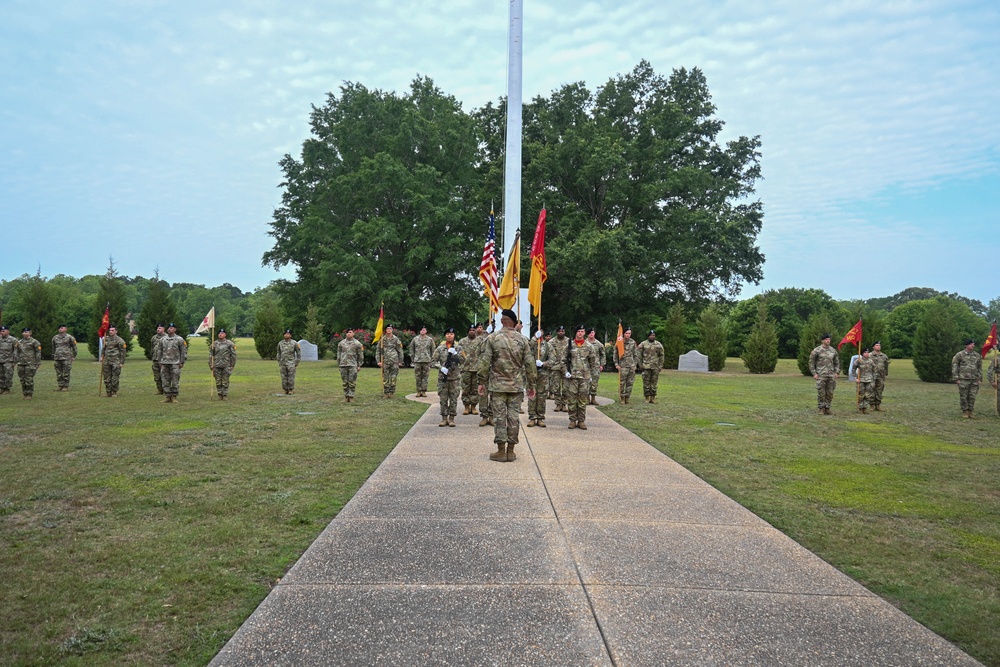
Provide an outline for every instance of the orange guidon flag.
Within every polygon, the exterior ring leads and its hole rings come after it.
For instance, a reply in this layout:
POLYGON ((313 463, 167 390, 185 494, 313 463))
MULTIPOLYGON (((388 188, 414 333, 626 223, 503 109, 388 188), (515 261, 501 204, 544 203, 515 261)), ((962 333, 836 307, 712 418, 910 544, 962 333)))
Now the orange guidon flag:
POLYGON ((997 344, 997 322, 994 321, 990 332, 981 351, 981 355, 984 359, 990 350, 997 344))
POLYGON ((104 338, 107 332, 110 327, 109 305, 107 305, 103 316, 101 322, 98 332, 98 338, 104 338))
POLYGON ((838 351, 844 344, 848 343, 861 346, 860 345, 862 338, 862 322, 860 319, 845 336, 838 345, 838 351))
POLYGON ((620 320, 618 326, 616 343, 616 347, 618 352, 618 357, 620 358, 624 355, 625 347, 623 335, 623 330, 622 325, 620 320))
POLYGON ((542 287, 547 278, 547 272, 544 245, 545 239, 546 211, 544 207, 540 212, 536 228, 530 253, 531 267, 531 272, 529 281, 528 300, 533 307, 534 316, 538 316, 541 310, 542 287))

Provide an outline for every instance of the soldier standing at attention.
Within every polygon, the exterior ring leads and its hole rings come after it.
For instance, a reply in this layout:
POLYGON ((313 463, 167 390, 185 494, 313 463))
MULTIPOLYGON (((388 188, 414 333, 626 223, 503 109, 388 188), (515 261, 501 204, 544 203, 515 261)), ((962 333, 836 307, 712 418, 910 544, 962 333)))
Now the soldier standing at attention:
POLYGON ((285 329, 283 336, 283 340, 278 342, 277 349, 277 359, 281 377, 282 387, 286 395, 293 394, 295 385, 295 376, 297 367, 301 359, 301 350, 299 344, 292 340, 292 333, 290 329, 285 329))
POLYGON ((41 343, 32 337, 32 330, 27 327, 22 330, 22 339, 15 343, 15 362, 19 379, 22 387, 22 400, 32 400, 34 385, 34 378, 42 360, 41 343))
POLYGON ((569 429, 577 428, 587 430, 586 421, 586 408, 591 382, 591 377, 598 367, 597 355, 593 346, 585 339, 586 329, 582 324, 576 328, 574 338, 568 347, 565 376, 567 389, 569 420, 569 429))
POLYGON ((455 329, 450 327, 445 330, 445 340, 434 350, 432 366, 439 370, 437 389, 439 398, 442 420, 439 426, 456 426, 455 421, 460 390, 462 357, 465 351, 455 341, 455 329))
POLYGON ((57 391, 68 391, 69 387, 72 364, 77 355, 77 341, 72 335, 68 334, 66 325, 60 325, 57 333, 52 339, 52 355, 57 381, 57 391))
POLYGON ((229 388, 229 378, 236 364, 236 351, 235 344, 227 338, 226 329, 220 329, 217 336, 217 340, 212 343, 210 350, 209 366, 214 376, 219 400, 226 402, 229 388))
MULTIPOLYGON (((495 423, 494 440, 497 445, 497 451, 489 456, 492 461, 509 462, 516 460, 514 448, 518 441, 519 424, 518 411, 525 389, 526 379, 530 382, 534 380, 536 373, 529 348, 530 342, 514 329, 518 316, 508 308, 501 312, 502 329, 490 335, 481 348, 478 373, 480 396, 485 396, 488 382, 492 398, 492 411, 495 423)), ((528 389, 528 398, 535 396, 534 389, 528 389)))
POLYGON ((481 341, 477 335, 476 325, 469 325, 467 336, 459 340, 458 344, 462 351, 462 362, 460 370, 461 380, 461 399, 464 405, 463 415, 478 414, 477 406, 479 401, 477 379, 478 354, 481 341))
MULTIPOLYGON (((494 425, 492 406, 492 397, 488 390, 485 397, 480 396, 478 402, 481 419, 479 423, 479 427, 490 426, 494 425)), ((491 323, 489 331, 485 331, 482 323, 478 323, 476 330, 476 351, 477 355, 476 378, 476 392, 478 396, 478 356, 482 351, 485 345, 486 341, 493 332, 493 324, 491 323)))
POLYGON ((17 341, 9 335, 9 328, 4 325, 0 327, 0 394, 5 394, 9 393, 12 386, 14 371, 15 348, 17 341))
POLYGON ((528 399, 528 427, 545 427, 546 405, 548 382, 548 374, 544 367, 544 362, 548 354, 548 344, 544 339, 544 333, 543 329, 537 329, 534 340, 530 342, 530 348, 536 367, 536 378, 528 383, 528 388, 535 390, 534 397, 528 399))
POLYGON ((550 387, 554 397, 556 412, 566 411, 567 405, 567 390, 565 377, 567 353, 571 342, 566 336, 565 327, 561 325, 557 328, 556 336, 549 341, 549 353, 543 365, 548 372, 550 379, 550 387))
POLYGON ((414 368, 414 373, 417 393, 418 397, 425 397, 427 390, 432 358, 435 351, 435 343, 433 338, 428 335, 426 326, 420 326, 419 335, 410 340, 409 351, 414 368))
POLYGON ((383 384, 383 398, 392 398, 395 393, 399 368, 404 358, 403 348, 400 339, 394 335, 392 325, 387 325, 385 329, 385 335, 380 339, 376 352, 376 359, 378 366, 382 368, 383 384))
POLYGON ((840 367, 838 351, 830 345, 831 335, 827 333, 821 336, 821 344, 811 352, 809 362, 809 369, 816 382, 819 414, 832 415, 830 409, 840 367))
POLYGON ((877 375, 877 368, 874 360, 871 356, 869 348, 864 348, 862 355, 857 361, 856 366, 856 381, 858 384, 858 393, 859 399, 858 406, 860 413, 867 413, 867 407, 874 402, 874 386, 877 375))
POLYGON ((364 351, 363 344, 355 338, 353 328, 345 331, 345 337, 338 345, 338 360, 346 403, 352 402, 355 395, 358 372, 364 362, 364 351))
POLYGON ((592 374, 590 381, 588 404, 596 405, 596 397, 601 371, 603 371, 606 358, 606 351, 603 343, 596 339, 596 333, 594 328, 587 329, 587 341, 594 349, 598 362, 598 371, 592 374))
POLYGON ((619 395, 623 404, 628 404, 635 379, 636 368, 638 363, 638 352, 636 343, 631 337, 633 330, 629 327, 623 330, 623 344, 624 352, 619 356, 617 345, 613 349, 613 359, 616 370, 620 373, 619 395))
POLYGON ((964 341, 965 348, 957 353, 952 360, 952 376, 959 388, 960 400, 960 405, 963 412, 963 417, 973 419, 974 406, 979 387, 982 380, 982 357, 980 352, 974 349, 976 344, 971 338, 964 341))
POLYGON ((890 361, 889 357, 881 351, 881 342, 876 342, 870 355, 875 365, 875 378, 873 386, 872 406, 875 411, 881 411, 880 407, 885 383, 888 373, 888 369, 890 361))
MULTIPOLYGON (((991 361, 987 371, 987 380, 995 390, 997 389, 1000 378, 1000 368, 998 368, 998 359, 996 355, 994 355, 994 359, 991 361)), ((996 392, 996 397, 997 405, 995 406, 997 414, 1000 414, 1000 392, 996 392)), ((996 349, 997 345, 995 344, 992 349, 996 349)))
POLYGON ((638 355, 638 367, 642 373, 644 399, 651 404, 655 403, 655 398, 657 393, 659 376, 664 362, 664 350, 662 344, 656 340, 655 331, 649 330, 647 340, 638 345, 637 351, 638 355))
POLYGON ((157 394, 164 394, 161 375, 159 351, 159 341, 166 336, 164 324, 157 324, 156 332, 151 338, 151 351, 152 369, 155 385, 157 389, 157 394))
POLYGON ((116 397, 119 389, 121 371, 126 359, 127 347, 126 341, 118 335, 116 327, 111 326, 108 330, 103 343, 101 360, 106 396, 111 397, 116 397))
POLYGON ((159 342, 161 374, 162 387, 166 397, 163 402, 170 403, 178 403, 179 383, 181 371, 186 360, 187 348, 185 340, 176 334, 176 326, 172 323, 168 323, 167 334, 159 342))

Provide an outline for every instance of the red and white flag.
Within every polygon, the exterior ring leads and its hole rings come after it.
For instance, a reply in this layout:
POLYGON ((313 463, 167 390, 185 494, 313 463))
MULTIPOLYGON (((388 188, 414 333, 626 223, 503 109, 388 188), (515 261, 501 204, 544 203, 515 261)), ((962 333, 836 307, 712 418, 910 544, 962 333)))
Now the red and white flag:
POLYGON ((213 306, 203 320, 195 332, 197 334, 214 329, 215 327, 215 308, 213 306))

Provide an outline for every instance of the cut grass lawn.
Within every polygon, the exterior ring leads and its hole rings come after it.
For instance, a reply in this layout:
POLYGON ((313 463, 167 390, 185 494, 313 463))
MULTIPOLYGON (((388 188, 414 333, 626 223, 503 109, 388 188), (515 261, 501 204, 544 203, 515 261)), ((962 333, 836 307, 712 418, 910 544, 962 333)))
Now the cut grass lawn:
MULTIPOLYGON (((414 390, 412 370, 402 371, 397 400, 381 400, 377 369, 365 369, 359 379, 359 402, 344 404, 335 362, 302 363, 295 396, 282 395, 276 363, 257 359, 250 341, 242 340, 229 403, 214 402, 205 346, 195 343, 182 375, 179 405, 164 405, 154 393, 147 360, 129 359, 118 399, 97 398, 97 364, 83 359, 74 366, 72 391, 57 394, 50 361, 39 371, 35 401, 21 401, 17 393, 0 399, 0 663, 16 665, 202 665, 207 663, 426 409, 401 397, 414 390)), ((986 663, 1000 666, 1000 493, 998 489, 1000 419, 985 414, 992 392, 982 392, 979 420, 961 420, 955 386, 920 384, 907 361, 893 361, 884 414, 860 415, 851 410, 853 387, 839 383, 832 417, 816 416, 813 381, 798 374, 794 361, 782 361, 775 376, 747 376, 738 360, 729 360, 730 373, 704 375, 670 372, 661 377, 660 404, 609 405, 605 412, 810 549, 986 663)), ((601 394, 614 396, 614 375, 604 375, 601 394)))

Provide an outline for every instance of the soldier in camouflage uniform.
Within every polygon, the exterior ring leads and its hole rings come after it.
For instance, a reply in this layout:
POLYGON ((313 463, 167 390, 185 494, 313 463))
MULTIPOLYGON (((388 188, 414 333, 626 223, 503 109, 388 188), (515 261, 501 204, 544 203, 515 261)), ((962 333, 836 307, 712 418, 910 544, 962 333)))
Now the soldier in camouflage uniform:
POLYGON ((963 412, 963 417, 973 419, 974 406, 979 387, 982 380, 982 357, 980 352, 975 349, 975 342, 971 339, 964 340, 965 348, 957 353, 952 360, 952 376, 959 388, 960 400, 960 405, 963 412))
POLYGON ((622 404, 628 404, 635 379, 636 368, 638 363, 638 350, 636 342, 631 337, 633 330, 629 327, 623 330, 623 352, 620 356, 617 345, 613 348, 613 359, 615 367, 620 376, 619 389, 619 394, 622 404))
POLYGON ((567 408, 567 390, 565 376, 567 354, 571 340, 566 336, 565 327, 560 325, 554 338, 549 341, 549 352, 544 366, 550 376, 550 387, 555 403, 554 412, 565 412, 567 408))
MULTIPOLYGON (((481 348, 478 373, 480 396, 485 396, 488 384, 492 397, 492 408, 495 421, 494 440, 498 450, 490 455, 490 459, 499 462, 510 462, 516 459, 514 448, 518 441, 519 424, 518 409, 522 401, 526 380, 533 383, 536 373, 528 340, 514 329, 518 317, 512 310, 504 309, 501 314, 502 329, 490 335, 481 348)), ((529 398, 534 396, 534 389, 528 389, 529 398)))
POLYGON ((228 340, 225 329, 220 329, 217 336, 217 340, 213 342, 210 351, 209 366, 213 373, 215 379, 218 397, 222 401, 227 401, 230 375, 235 367, 237 355, 235 345, 232 341, 228 340))
POLYGON ((650 403, 655 403, 660 373, 664 362, 664 350, 662 344, 655 340, 655 331, 649 330, 647 340, 638 345, 637 349, 638 361, 638 368, 642 373, 644 399, 650 403))
POLYGON ((68 391, 69 387, 72 364, 77 355, 77 341, 72 335, 68 334, 66 325, 60 325, 57 333, 52 339, 52 355, 57 382, 57 391, 68 391))
POLYGON ((385 333, 378 343, 376 350, 376 357, 377 365, 382 369, 383 389, 383 398, 392 398, 395 393, 399 367, 403 364, 404 354, 401 342, 394 334, 392 325, 387 325, 385 329, 385 333))
POLYGON ((869 348, 864 348, 861 357, 857 359, 855 370, 858 387, 858 408, 861 413, 867 413, 868 406, 874 402, 874 387, 877 376, 877 368, 874 360, 871 356, 869 348))
POLYGON ((417 396, 425 397, 427 391, 431 365, 431 361, 435 351, 435 340, 427 334, 426 326, 421 326, 419 334, 410 341, 409 351, 414 370, 417 396))
POLYGON ((119 389, 121 371, 126 359, 127 347, 126 341, 118 335, 116 327, 110 326, 103 341, 101 363, 106 397, 116 397, 119 389))
POLYGON ((871 405, 875 411, 881 411, 882 397, 890 361, 889 357, 881 351, 881 342, 876 342, 870 355, 875 365, 875 380, 873 385, 872 400, 871 405))
POLYGON ((158 346, 160 353, 161 381, 163 390, 166 397, 163 402, 172 403, 178 402, 179 384, 180 374, 187 357, 187 346, 184 338, 176 334, 176 327, 173 323, 169 323, 167 329, 167 335, 160 340, 158 346))
MULTIPOLYGON (((989 366, 987 372, 987 380, 995 390, 995 397, 996 403, 995 408, 998 415, 1000 415, 1000 392, 997 391, 998 385, 998 381, 1000 381, 1000 373, 998 373, 998 359, 995 353, 994 357, 989 366)), ((997 345, 994 345, 992 349, 996 349, 997 345)))
POLYGON ((839 355, 836 349, 830 345, 831 338, 830 334, 823 334, 821 338, 821 344, 811 352, 809 360, 809 369, 816 382, 819 414, 832 414, 830 410, 840 368, 839 355))
POLYGON ((15 345, 15 362, 19 379, 22 387, 23 399, 32 399, 34 386, 34 377, 42 361, 41 343, 32 337, 32 332, 30 328, 23 328, 22 333, 22 339, 17 341, 15 345))
POLYGON ((598 371, 592 374, 590 382, 588 404, 593 405, 597 403, 596 398, 599 383, 600 375, 603 370, 606 359, 606 351, 603 343, 596 339, 596 333, 594 327, 587 330, 587 341, 594 349, 598 362, 598 371))
POLYGON ((293 394, 295 386, 295 378, 297 367, 301 359, 301 349, 298 343, 292 339, 292 333, 290 329, 286 329, 283 334, 283 340, 278 343, 276 356, 279 367, 283 391, 287 395, 293 394))
POLYGON ((455 329, 450 327, 445 330, 445 339, 435 350, 432 359, 432 367, 439 370, 437 386, 442 420, 439 426, 456 426, 455 419, 461 386, 461 369, 464 352, 460 345, 455 342, 455 329))
POLYGON ((478 414, 477 408, 479 401, 477 376, 479 349, 483 339, 478 337, 476 325, 470 325, 467 336, 459 340, 458 344, 462 351, 462 363, 460 371, 461 381, 461 400, 464 405, 463 415, 478 414))
POLYGON ((530 344, 530 349, 536 364, 536 378, 528 383, 528 388, 535 390, 534 397, 528 399, 528 427, 545 427, 546 405, 548 382, 548 374, 543 365, 548 355, 549 345, 544 339, 544 331, 540 328, 536 333, 535 338, 530 344))
POLYGON ((8 326, 0 326, 0 394, 9 394, 12 386, 14 371, 15 348, 17 343, 16 339, 10 336, 8 326))
POLYGON ((354 402, 358 372, 364 362, 364 351, 363 344, 354 337, 354 332, 351 328, 345 332, 345 337, 338 345, 338 360, 346 403, 354 402))
POLYGON ((162 323, 157 325, 156 333, 151 338, 151 351, 152 369, 155 385, 157 389, 157 394, 163 394, 162 382, 158 347, 159 341, 166 336, 165 327, 162 323))
POLYGON ((587 342, 585 337, 586 331, 585 327, 581 324, 576 329, 574 338, 568 347, 565 376, 567 391, 569 419, 568 429, 578 428, 582 430, 587 430, 585 420, 592 375, 598 370, 598 361, 594 346, 587 342))

